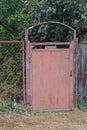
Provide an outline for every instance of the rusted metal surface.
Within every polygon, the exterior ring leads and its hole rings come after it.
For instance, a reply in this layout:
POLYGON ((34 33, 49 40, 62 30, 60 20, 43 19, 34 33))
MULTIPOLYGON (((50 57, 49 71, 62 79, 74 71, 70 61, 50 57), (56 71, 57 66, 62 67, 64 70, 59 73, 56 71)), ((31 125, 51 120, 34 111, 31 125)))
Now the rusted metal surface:
POLYGON ((71 109, 73 105, 74 108, 73 103, 74 105, 74 97, 73 99, 74 93, 74 76, 75 78, 74 70, 75 72, 74 68, 75 70, 74 66, 75 62, 74 64, 74 59, 75 45, 75 41, 72 41, 70 45, 70 80, 69 78, 70 82, 70 89, 69 87, 70 91, 70 94, 69 92, 70 96, 70 100, 71 98, 70 103, 70 107, 71 109))
POLYGON ((26 28, 25 32, 25 36, 26 46, 26 96, 27 94, 26 99, 26 105, 30 104, 30 43, 28 39, 28 30, 26 28))
POLYGON ((30 66, 30 90, 31 104, 33 109, 38 110, 71 110, 73 109, 73 48, 72 44, 74 43, 71 43, 71 47, 70 48, 56 49, 32 49, 32 56, 30 66), (70 74, 71 72, 72 74, 70 74))
POLYGON ((70 45, 70 42, 58 42, 60 43, 56 42, 33 42, 29 44, 34 45, 54 45, 52 46, 57 45, 70 45))
POLYGON ((4 41, 0 40, 0 43, 20 43, 20 44, 24 41, 20 40, 14 40, 10 41, 6 40, 4 41))
POLYGON ((14 44, 21 44, 22 48, 21 52, 22 54, 22 62, 21 60, 22 64, 22 85, 23 91, 23 95, 24 105, 26 100, 25 97, 25 74, 24 70, 25 72, 24 67, 24 41, 20 40, 11 40, 13 41, 9 40, 11 41, 7 40, 3 41, 0 40, 0 43, 7 44, 7 43, 14 44))
POLYGON ((25 67, 24 62, 24 41, 20 42, 22 43, 22 78, 23 90, 23 94, 24 106, 26 103, 26 101, 25 96, 26 98, 25 91, 25 69, 24 65, 25 67))
POLYGON ((29 70, 26 65, 26 94, 27 104, 29 104, 30 105, 32 109, 39 110, 72 110, 74 106, 73 99, 74 79, 74 51, 76 39, 76 30, 75 30, 71 27, 59 22, 49 21, 47 22, 43 22, 28 28, 26 31, 26 60, 28 61, 26 61, 29 66, 29 70), (73 31, 74 33, 74 40, 71 42, 53 42, 35 43, 29 43, 28 39, 28 30, 41 25, 43 24, 59 24, 67 27, 73 31), (33 49, 34 44, 35 46, 39 45, 43 45, 45 46, 44 50, 43 47, 41 50, 40 48, 34 49, 33 49), (68 47, 63 48, 57 47, 57 45, 69 45, 69 49, 68 47))

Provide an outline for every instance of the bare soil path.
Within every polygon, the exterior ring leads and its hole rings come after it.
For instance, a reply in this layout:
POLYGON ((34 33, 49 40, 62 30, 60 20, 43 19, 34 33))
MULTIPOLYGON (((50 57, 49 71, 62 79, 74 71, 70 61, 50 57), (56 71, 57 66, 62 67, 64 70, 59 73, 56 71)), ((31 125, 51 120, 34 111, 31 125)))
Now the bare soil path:
POLYGON ((0 113, 0 130, 87 130, 87 112, 83 112, 78 110, 74 110, 73 112, 47 112, 41 113, 41 112, 34 115, 35 114, 27 115, 23 115, 12 113, 0 113))

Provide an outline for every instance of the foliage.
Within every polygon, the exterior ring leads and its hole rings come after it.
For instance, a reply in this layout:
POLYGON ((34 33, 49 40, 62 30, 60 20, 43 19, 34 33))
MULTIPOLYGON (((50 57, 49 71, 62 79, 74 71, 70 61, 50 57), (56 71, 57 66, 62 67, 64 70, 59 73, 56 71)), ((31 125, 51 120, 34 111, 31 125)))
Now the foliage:
POLYGON ((78 95, 78 108, 82 110, 87 110, 87 100, 86 100, 83 98, 82 97, 80 92, 78 95))
MULTIPOLYGON (((30 26, 38 22, 49 21, 57 21, 62 22, 73 27, 77 30, 77 36, 79 36, 79 37, 86 33, 87 25, 87 7, 86 0, 77 0, 73 1, 69 0, 44 0, 25 0, 27 1, 21 0, 14 0, 16 1, 10 0, 1 0, 0 5, 1 9, 0 7, 0 25, 4 27, 5 28, 4 33, 7 29, 8 33, 7 35, 7 33, 3 35, 0 39, 8 39, 9 37, 9 32, 10 34, 10 39, 15 39, 19 38, 19 34, 23 31, 25 27, 30 26), (5 37, 3 38, 3 36, 7 36, 5 37)), ((47 35, 48 35, 49 29, 48 24, 47 26, 43 26, 39 28, 38 32, 39 38, 41 35, 41 41, 47 40, 46 34, 47 35), (43 35, 41 34, 42 32, 43 34, 43 35)), ((60 27, 56 27, 57 26, 49 28, 53 31, 49 33, 55 33, 53 34, 57 37, 60 37, 62 36, 57 34, 58 30, 61 34, 62 30, 66 35, 67 30, 60 27), (60 29, 61 31, 59 31, 60 29)), ((38 38, 34 38, 35 35, 33 34, 34 36, 30 39, 35 40, 40 39, 38 38)), ((3 28, 1 27, 0 26, 1 30, 0 32, 3 31, 3 28)), ((59 40, 63 38, 66 37, 64 36, 61 38, 59 38, 59 40)), ((53 40, 57 41, 54 39, 52 39, 53 42, 53 40)), ((68 36, 70 37, 71 34, 68 36)), ((70 33, 69 31, 69 30, 67 31, 70 33)), ((72 38, 68 38, 70 39, 72 38)), ((51 36, 50 37, 51 39, 51 36)), ((48 38, 49 40, 49 37, 48 38)))
POLYGON ((0 26, 1 24, 0 28, 1 30, 0 32, 4 30, 4 32, 5 32, 7 29, 7 33, 6 34, 4 33, 4 35, 1 36, 3 37, 0 37, 1 40, 10 39, 18 39, 19 37, 19 33, 24 29, 28 22, 29 25, 29 15, 30 11, 28 10, 27 10, 30 5, 31 1, 28 3, 27 1, 21 0, 20 1, 18 0, 13 1, 15 0, 1 0, 0 5, 1 9, 0 7, 0 26), (10 36, 10 37, 8 36, 9 34, 10 36))
POLYGON ((12 112, 20 114, 27 114, 36 115, 37 113, 38 112, 28 109, 30 108, 25 108, 23 105, 19 104, 15 103, 17 102, 11 100, 11 98, 8 98, 8 99, 2 102, 2 104, 0 104, 0 111, 3 112, 12 112))
MULTIPOLYGON (((38 1, 34 1, 32 9, 33 15, 31 17, 32 21, 35 21, 35 19, 38 24, 38 22, 47 21, 57 21, 62 22, 70 26, 71 26, 77 30, 77 36, 81 37, 85 32, 87 28, 86 27, 86 17, 87 17, 85 13, 86 13, 86 0, 78 0, 74 1, 68 0, 58 0, 60 1, 56 0, 55 1, 53 0, 45 0, 47 1, 41 0, 36 0, 38 1)), ((55 26, 55 27, 51 28, 52 32, 57 37, 59 37, 59 41, 60 40, 60 36, 62 40, 63 39, 68 35, 69 30, 65 30, 60 27, 55 26), (64 34, 62 38, 61 35, 63 32, 65 32, 65 37, 64 34), (58 36, 58 31, 59 31, 59 35, 58 36), (55 33, 56 31, 56 35, 55 33)), ((44 31, 44 36, 40 39, 41 41, 45 39, 45 35, 48 35, 46 34, 50 32, 49 31, 48 26, 43 26, 39 28, 39 32, 37 31, 40 37, 40 32, 43 33, 44 31)), ((51 40, 51 35, 50 38, 51 40)), ((35 29, 34 32, 35 33, 35 29)), ((35 34, 33 35, 35 36, 35 34)), ((70 35, 69 36, 70 38, 70 35)), ((49 37, 48 38, 49 40, 49 37)), ((47 38, 46 39, 47 41, 47 38)))
POLYGON ((4 112, 8 112, 14 110, 15 109, 15 105, 13 101, 12 103, 12 101, 9 97, 9 99, 4 101, 0 106, 0 111, 4 112))
POLYGON ((13 100, 14 98, 18 100, 21 99, 22 99, 22 57, 21 48, 21 44, 7 43, 6 44, 4 43, 0 45, 0 76, 1 74, 0 79, 0 94, 4 94, 2 93, 6 91, 7 93, 6 97, 11 97, 13 100))

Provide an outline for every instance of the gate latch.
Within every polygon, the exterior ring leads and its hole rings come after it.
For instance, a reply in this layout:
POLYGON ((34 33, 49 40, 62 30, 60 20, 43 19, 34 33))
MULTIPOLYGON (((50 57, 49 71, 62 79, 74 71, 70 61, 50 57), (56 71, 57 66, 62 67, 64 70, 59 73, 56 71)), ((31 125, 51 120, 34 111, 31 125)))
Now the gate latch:
POLYGON ((72 71, 70 71, 70 77, 72 77, 72 71))

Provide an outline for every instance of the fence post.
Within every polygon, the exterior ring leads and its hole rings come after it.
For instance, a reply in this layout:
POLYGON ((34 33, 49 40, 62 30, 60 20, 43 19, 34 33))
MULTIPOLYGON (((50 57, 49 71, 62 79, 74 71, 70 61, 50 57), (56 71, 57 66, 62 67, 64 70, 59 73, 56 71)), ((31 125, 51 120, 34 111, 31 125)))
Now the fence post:
POLYGON ((74 97, 75 104, 74 104, 77 109, 78 105, 78 63, 79 51, 78 38, 76 40, 76 44, 75 57, 75 90, 74 88, 75 95, 75 99, 74 97))
POLYGON ((30 48, 30 44, 28 43, 30 43, 28 39, 28 29, 25 30, 25 35, 26 49, 26 105, 29 105, 30 101, 30 69, 29 60, 30 48))

